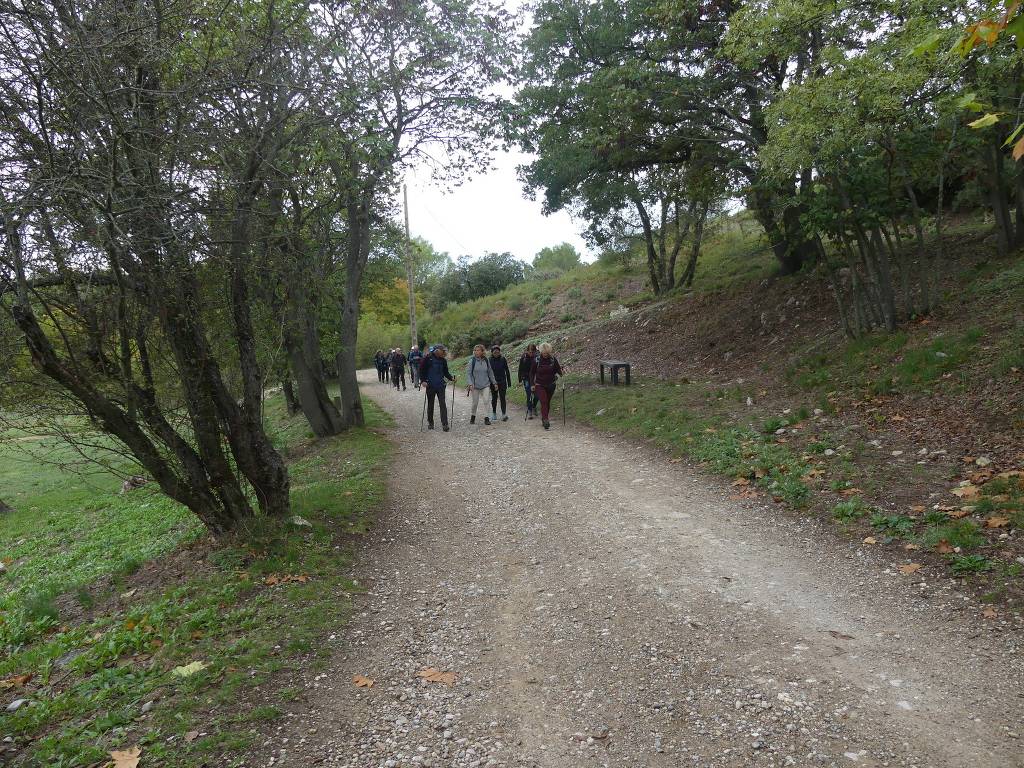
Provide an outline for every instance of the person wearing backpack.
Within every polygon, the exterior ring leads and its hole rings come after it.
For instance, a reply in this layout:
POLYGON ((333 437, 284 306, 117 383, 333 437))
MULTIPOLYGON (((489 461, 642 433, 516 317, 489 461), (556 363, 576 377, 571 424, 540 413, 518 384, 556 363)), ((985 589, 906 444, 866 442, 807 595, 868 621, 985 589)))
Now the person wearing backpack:
POLYGON ((518 370, 518 381, 522 383, 524 387, 526 395, 527 419, 533 419, 537 412, 538 398, 537 394, 533 391, 530 378, 532 367, 538 356, 536 344, 530 343, 521 357, 519 361, 518 370))
POLYGON ((374 360, 375 365, 378 375, 378 379, 381 384, 385 381, 384 371, 385 363, 384 364, 385 357, 382 350, 378 349, 375 355, 374 360))
POLYGON ((449 371, 446 355, 446 348, 441 344, 430 347, 428 354, 423 357, 420 366, 420 380, 426 388, 428 429, 434 429, 434 403, 436 398, 439 406, 441 422, 443 431, 448 432, 449 428, 447 406, 445 400, 446 381, 451 381, 454 386, 455 378, 449 371))
MULTIPOLYGON (((467 397, 472 394, 471 416, 470 423, 474 424, 476 420, 476 414, 481 396, 484 391, 489 390, 496 385, 496 380, 489 361, 486 356, 484 344, 477 344, 474 348, 472 356, 467 365, 467 397)), ((485 415, 484 420, 484 425, 490 425, 490 419, 485 415)))
POLYGON ((406 358, 401 349, 397 348, 392 352, 391 365, 391 373, 392 383, 397 391, 400 387, 403 392, 406 388, 405 375, 406 358))
POLYGON ((419 366, 423 356, 416 344, 410 350, 408 357, 408 361, 410 370, 410 376, 413 385, 416 390, 420 390, 419 366))
POLYGON ((506 398, 507 389, 512 383, 510 370, 507 359, 503 357, 500 346, 494 345, 491 351, 490 364, 496 383, 491 389, 491 422, 497 422, 496 408, 499 401, 501 406, 502 421, 508 421, 506 398))
POLYGON ((540 397, 540 403, 542 423, 545 430, 550 428, 549 414, 550 402, 556 390, 558 378, 563 374, 559 361, 554 357, 551 343, 542 343, 539 348, 540 353, 531 367, 530 380, 532 389, 540 397))

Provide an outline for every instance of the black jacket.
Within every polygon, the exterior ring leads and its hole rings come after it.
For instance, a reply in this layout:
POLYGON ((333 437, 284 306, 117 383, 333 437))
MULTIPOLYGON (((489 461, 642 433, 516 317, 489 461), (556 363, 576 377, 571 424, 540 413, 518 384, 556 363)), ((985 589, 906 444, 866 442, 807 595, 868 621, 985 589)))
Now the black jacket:
POLYGON ((525 353, 520 358, 518 369, 518 382, 526 382, 530 380, 530 375, 533 363, 536 359, 536 356, 532 356, 525 353))
POLYGON ((507 359, 503 356, 499 357, 495 357, 491 356, 489 360, 498 387, 504 389, 511 386, 512 382, 510 370, 507 359))

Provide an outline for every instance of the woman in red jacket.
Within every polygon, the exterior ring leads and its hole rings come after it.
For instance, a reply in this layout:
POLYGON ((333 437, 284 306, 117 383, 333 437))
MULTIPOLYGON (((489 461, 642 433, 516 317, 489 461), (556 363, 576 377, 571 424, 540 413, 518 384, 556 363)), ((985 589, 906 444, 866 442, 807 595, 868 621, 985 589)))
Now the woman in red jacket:
POLYGON ((541 416, 544 429, 550 429, 549 412, 550 402, 556 390, 557 381, 563 372, 559 362, 553 355, 551 344, 544 342, 539 347, 540 353, 532 365, 530 375, 530 383, 532 391, 540 397, 541 416))

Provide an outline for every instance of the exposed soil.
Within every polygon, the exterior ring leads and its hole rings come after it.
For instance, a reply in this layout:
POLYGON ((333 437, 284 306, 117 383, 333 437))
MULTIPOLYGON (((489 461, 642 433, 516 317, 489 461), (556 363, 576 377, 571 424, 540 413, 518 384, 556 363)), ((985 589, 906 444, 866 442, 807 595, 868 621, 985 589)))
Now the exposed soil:
POLYGON ((556 425, 549 433, 514 410, 508 423, 469 426, 466 399, 458 392, 453 432, 419 432, 422 399, 416 390, 399 393, 364 374, 365 391, 394 415, 396 451, 388 507, 356 573, 366 588, 347 627, 331 637, 334 650, 324 670, 305 673, 300 699, 244 764, 298 766, 329 764, 357 768, 517 766, 889 766, 1010 768, 1024 766, 1021 636, 1006 617, 983 621, 980 604, 924 573, 901 576, 886 553, 849 546, 816 520, 781 518, 770 503, 732 500, 729 485, 636 444, 585 429, 556 425), (417 673, 427 669, 454 673, 453 685, 422 680, 417 673), (374 680, 369 688, 354 685, 355 674, 374 680))

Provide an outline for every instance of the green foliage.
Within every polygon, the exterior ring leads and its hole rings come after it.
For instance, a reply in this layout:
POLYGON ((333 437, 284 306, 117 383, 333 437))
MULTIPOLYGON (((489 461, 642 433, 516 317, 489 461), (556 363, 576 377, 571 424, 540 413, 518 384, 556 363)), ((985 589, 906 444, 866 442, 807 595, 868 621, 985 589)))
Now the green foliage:
POLYGON ((871 516, 870 522, 873 528, 882 533, 894 536, 906 537, 912 533, 914 529, 915 523, 914 519, 908 516, 897 514, 889 515, 882 513, 877 513, 871 516))
POLYGON ((834 505, 831 511, 832 516, 840 522, 847 523, 863 518, 873 509, 864 502, 862 498, 855 496, 834 505))
POLYGON ((571 243, 563 243, 556 246, 542 248, 534 258, 532 262, 533 272, 531 277, 552 276, 575 268, 581 265, 580 255, 571 243))
POLYGON ((992 562, 987 558, 981 555, 963 555, 955 554, 949 556, 950 566, 951 570, 956 574, 961 575, 984 572, 990 570, 992 566, 992 562))
POLYGON ((970 520, 947 521, 931 526, 921 535, 921 544, 932 549, 941 542, 945 541, 954 548, 958 547, 965 551, 975 548, 984 544, 985 540, 976 523, 970 520))

